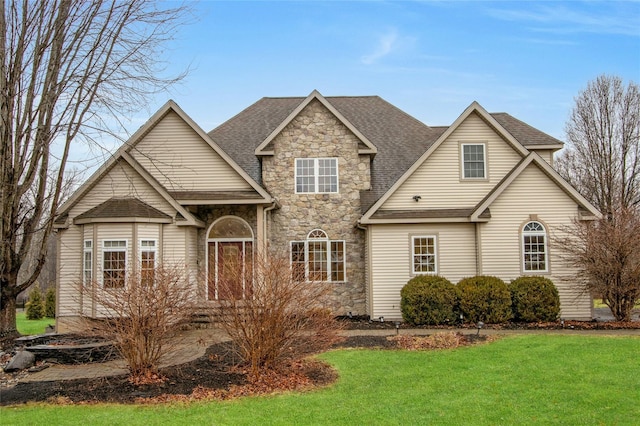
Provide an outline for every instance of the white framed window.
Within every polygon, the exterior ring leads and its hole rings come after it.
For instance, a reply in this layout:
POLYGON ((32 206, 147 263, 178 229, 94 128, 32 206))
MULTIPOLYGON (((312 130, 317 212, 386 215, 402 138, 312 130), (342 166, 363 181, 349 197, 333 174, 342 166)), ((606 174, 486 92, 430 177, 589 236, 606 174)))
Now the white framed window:
POLYGON ((153 240, 144 239, 140 241, 140 274, 141 284, 146 285, 152 285, 154 282, 154 277, 156 265, 157 241, 153 240))
POLYGON ((483 179, 487 178, 486 165, 486 156, 485 145, 484 143, 472 144, 462 143, 461 148, 462 177, 465 179, 483 179))
POLYGON ((83 283, 85 286, 90 284, 93 279, 93 240, 85 240, 83 246, 83 283))
POLYGON ((319 281, 342 282, 346 281, 345 254, 345 242, 340 240, 330 240, 325 232, 319 229, 315 229, 308 234, 306 240, 302 241, 293 241, 290 243, 291 253, 291 263, 293 278, 298 281, 319 281))
POLYGON ((105 240, 103 243, 103 285, 106 288, 123 288, 125 285, 126 260, 127 244, 127 240, 105 240))
POLYGON ((437 243, 436 236, 414 236, 411 238, 412 266, 412 274, 437 274, 437 243))
POLYGON ((548 272, 547 240, 545 227, 542 223, 535 221, 530 221, 523 226, 522 231, 522 239, 523 269, 524 272, 548 272))
POLYGON ((338 193, 338 163, 337 158, 299 158, 295 160, 295 193, 338 193))

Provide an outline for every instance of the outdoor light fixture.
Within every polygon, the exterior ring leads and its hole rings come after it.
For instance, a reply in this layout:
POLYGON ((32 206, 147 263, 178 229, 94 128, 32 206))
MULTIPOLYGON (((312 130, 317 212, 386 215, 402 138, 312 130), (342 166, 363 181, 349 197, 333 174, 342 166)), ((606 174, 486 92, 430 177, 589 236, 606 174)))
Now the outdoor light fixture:
POLYGON ((350 310, 348 313, 348 316, 350 319, 353 318, 352 312, 350 310))
POLYGON ((415 202, 418 202, 421 198, 421 196, 419 195, 414 195, 413 198, 415 202))
POLYGON ((382 324, 384 321, 384 316, 380 316, 379 319, 379 320, 382 324))
POLYGON ((562 317, 561 319, 561 325, 564 330, 565 327, 565 321, 562 317))
POLYGON ((394 324, 395 324, 396 332, 397 336, 399 333, 400 321, 395 321, 394 324))
POLYGON ((477 334, 478 336, 480 331, 484 326, 485 324, 481 321, 477 323, 477 334))

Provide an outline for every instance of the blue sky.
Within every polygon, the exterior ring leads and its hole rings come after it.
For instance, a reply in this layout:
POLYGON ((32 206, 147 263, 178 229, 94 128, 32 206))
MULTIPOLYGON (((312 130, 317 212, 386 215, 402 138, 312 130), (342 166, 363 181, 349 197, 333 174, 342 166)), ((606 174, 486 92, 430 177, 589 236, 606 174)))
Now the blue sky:
POLYGON ((171 70, 191 66, 191 73, 182 84, 161 95, 132 121, 130 130, 134 131, 169 98, 174 99, 204 130, 209 131, 264 96, 305 96, 315 89, 324 95, 378 95, 429 125, 450 125, 474 99, 491 112, 507 112, 560 139, 564 139, 564 126, 575 96, 591 80, 601 73, 618 75, 626 81, 640 82, 640 1, 541 1, 535 2, 489 1, 202 1, 195 5, 197 21, 181 29, 171 49, 171 70))

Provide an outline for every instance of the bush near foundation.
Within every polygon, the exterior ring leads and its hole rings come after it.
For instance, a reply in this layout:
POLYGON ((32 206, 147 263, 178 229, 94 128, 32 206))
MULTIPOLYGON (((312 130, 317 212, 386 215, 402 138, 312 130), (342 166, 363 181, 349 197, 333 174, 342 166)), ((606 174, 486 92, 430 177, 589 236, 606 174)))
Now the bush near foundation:
POLYGON ((415 325, 422 325, 426 324, 430 325, 451 324, 457 319, 456 309, 458 299, 456 287, 450 281, 443 277, 435 275, 420 275, 411 279, 401 290, 401 308, 403 319, 405 322, 415 325))
POLYGON ((508 287, 511 294, 513 312, 515 321, 520 322, 532 322, 555 321, 560 313, 560 303, 558 291, 554 284, 550 279, 539 276, 522 276, 512 281, 508 287))
POLYGON ((457 285, 459 296, 459 308, 466 322, 504 323, 512 318, 511 302, 511 294, 506 284, 501 279, 491 276, 475 276, 462 279, 457 285))

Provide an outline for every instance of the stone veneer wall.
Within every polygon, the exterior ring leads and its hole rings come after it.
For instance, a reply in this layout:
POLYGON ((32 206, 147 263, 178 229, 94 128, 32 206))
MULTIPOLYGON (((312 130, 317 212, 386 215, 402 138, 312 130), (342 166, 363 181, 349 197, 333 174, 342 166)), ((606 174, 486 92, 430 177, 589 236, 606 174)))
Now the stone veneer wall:
POLYGON ((265 188, 280 202, 281 208, 272 211, 268 223, 269 249, 289 256, 290 242, 304 240, 311 230, 318 228, 326 232, 330 240, 345 240, 347 282, 332 283, 335 314, 344 314, 351 312, 355 315, 366 315, 365 254, 365 232, 357 227, 357 222, 361 215, 360 191, 370 188, 370 156, 358 154, 358 138, 318 101, 314 99, 273 141, 274 155, 262 158, 262 175, 265 188), (325 157, 338 158, 338 168, 339 192, 327 194, 295 194, 295 158, 321 158, 325 157))

